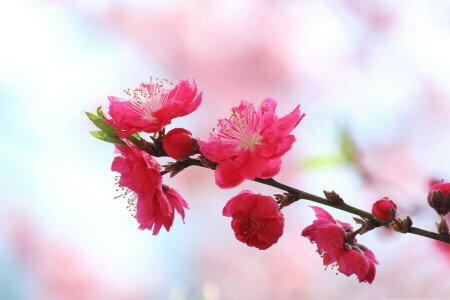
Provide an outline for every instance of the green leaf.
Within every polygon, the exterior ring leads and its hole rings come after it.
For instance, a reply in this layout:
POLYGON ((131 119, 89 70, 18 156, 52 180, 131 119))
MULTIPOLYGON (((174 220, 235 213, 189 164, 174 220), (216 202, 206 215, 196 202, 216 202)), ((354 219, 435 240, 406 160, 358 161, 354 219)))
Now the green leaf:
POLYGON ((341 152, 345 158, 346 161, 350 163, 354 163, 356 160, 357 155, 354 143, 349 133, 345 128, 341 133, 340 140, 340 148, 341 152))
POLYGON ((341 165, 345 163, 346 163, 346 159, 347 158, 342 155, 336 154, 338 155, 332 155, 316 156, 310 157, 306 159, 302 162, 302 167, 307 168, 321 168, 334 166, 341 165))
POLYGON ((100 105, 97 109, 97 114, 100 118, 104 118, 105 116, 101 108, 101 107, 100 105))
POLYGON ((90 134, 95 137, 103 141, 115 144, 122 145, 126 145, 121 139, 116 136, 112 136, 111 134, 106 133, 102 131, 90 131, 90 134))
POLYGON ((112 134, 117 131, 118 131, 117 129, 111 126, 102 120, 100 117, 88 112, 85 112, 89 119, 100 129, 104 132, 111 135, 112 134))

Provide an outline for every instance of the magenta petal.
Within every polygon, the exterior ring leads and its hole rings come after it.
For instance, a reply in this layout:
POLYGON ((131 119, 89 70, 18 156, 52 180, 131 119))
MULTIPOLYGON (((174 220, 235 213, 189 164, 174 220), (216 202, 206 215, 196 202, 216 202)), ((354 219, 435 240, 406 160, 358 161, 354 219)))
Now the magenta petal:
POLYGON ((198 108, 202 101, 202 92, 200 92, 194 100, 194 101, 185 107, 184 108, 184 113, 185 115, 190 113, 194 111, 198 108))
POLYGON ((363 281, 365 280, 366 281, 370 284, 372 283, 375 277, 376 273, 376 268, 374 264, 372 263, 369 264, 369 269, 363 281))
POLYGON ((220 163, 225 161, 229 159, 234 155, 236 146, 231 144, 225 144, 221 143, 213 138, 211 138, 206 142, 199 139, 199 144, 201 153, 208 159, 212 161, 220 163))
POLYGON ((261 175, 259 175, 259 177, 264 179, 271 178, 278 174, 280 172, 281 168, 282 162, 280 158, 275 158, 277 159, 272 159, 267 166, 267 167, 261 175))
POLYGON ((263 218, 269 219, 270 218, 276 218, 279 216, 278 211, 278 205, 273 199, 271 202, 266 199, 260 197, 258 198, 257 199, 257 207, 258 207, 256 216, 263 218))
POLYGON ((324 253, 323 256, 323 264, 325 265, 334 264, 332 263, 336 262, 336 257, 332 255, 329 253, 324 253))
POLYGON ((187 202, 185 201, 177 191, 171 188, 169 190, 165 192, 165 194, 169 202, 175 209, 180 215, 184 222, 185 214, 183 207, 189 209, 187 202))
POLYGON ((248 179, 253 179, 256 177, 261 175, 266 169, 268 165, 270 160, 266 158, 259 156, 253 151, 249 150, 245 150, 246 155, 243 154, 242 157, 243 163, 239 169, 239 174, 248 179))
POLYGON ((111 170, 114 171, 121 173, 129 173, 130 171, 130 169, 126 159, 123 157, 118 157, 115 157, 111 166, 111 170))
POLYGON ((328 212, 321 208, 316 206, 310 206, 314 211, 317 218, 317 219, 321 220, 326 220, 330 222, 335 223, 335 220, 328 212))
POLYGON ((296 127, 303 118, 305 114, 302 115, 300 111, 300 106, 298 105, 291 113, 279 119, 275 122, 274 127, 282 134, 290 134, 292 130, 296 127))
POLYGON ((246 178, 237 173, 234 169, 230 167, 230 163, 225 162, 217 165, 215 172, 215 181, 217 185, 221 188, 225 189, 232 188, 241 184, 245 179, 246 178))

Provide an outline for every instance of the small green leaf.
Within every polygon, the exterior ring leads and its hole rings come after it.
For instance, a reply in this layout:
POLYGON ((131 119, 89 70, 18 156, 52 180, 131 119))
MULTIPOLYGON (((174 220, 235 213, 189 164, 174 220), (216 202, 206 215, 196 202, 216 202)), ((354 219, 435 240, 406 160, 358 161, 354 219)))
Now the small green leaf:
POLYGON ((108 124, 101 119, 100 117, 88 112, 85 112, 89 119, 100 129, 104 132, 108 134, 112 134, 118 130, 108 124))
POLYGON ((101 107, 100 105, 97 109, 97 114, 100 118, 104 118, 105 116, 101 108, 101 107))
POLYGON ((115 144, 122 145, 126 145, 121 139, 116 136, 113 136, 102 131, 90 131, 90 134, 95 137, 103 141, 115 144))

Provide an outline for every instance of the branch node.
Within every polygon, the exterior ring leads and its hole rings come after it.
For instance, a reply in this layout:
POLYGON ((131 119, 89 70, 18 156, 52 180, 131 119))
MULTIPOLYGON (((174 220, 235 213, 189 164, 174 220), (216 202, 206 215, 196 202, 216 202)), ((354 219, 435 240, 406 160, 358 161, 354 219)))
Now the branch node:
POLYGON ((300 199, 300 196, 296 194, 286 192, 282 194, 274 194, 275 198, 275 200, 279 205, 279 210, 280 210, 285 207, 288 206, 293 203, 300 199))
POLYGON ((367 220, 362 226, 362 231, 361 229, 360 235, 362 235, 372 230, 377 227, 377 223, 376 225, 372 220, 367 220))
POLYGON ((327 200, 332 203, 337 205, 342 204, 344 203, 343 199, 334 191, 329 192, 325 191, 323 191, 324 194, 327 200))
POLYGON ((212 161, 208 159, 203 155, 200 155, 200 161, 204 167, 205 166, 207 168, 213 169, 214 171, 215 167, 216 169, 217 163, 212 161))
POLYGON ((449 226, 444 216, 442 215, 441 214, 441 218, 440 222, 437 222, 435 223, 439 234, 446 236, 450 236, 449 231, 449 226))
POLYGON ((190 165, 186 160, 179 160, 175 162, 171 162, 166 165, 162 166, 164 167, 164 171, 160 174, 165 174, 170 173, 170 178, 174 177, 175 176, 180 172, 182 171, 190 165))
POLYGON ((407 215, 406 219, 400 219, 400 218, 392 220, 392 221, 389 225, 393 230, 402 233, 406 233, 411 231, 411 228, 413 223, 410 217, 408 216, 407 215))

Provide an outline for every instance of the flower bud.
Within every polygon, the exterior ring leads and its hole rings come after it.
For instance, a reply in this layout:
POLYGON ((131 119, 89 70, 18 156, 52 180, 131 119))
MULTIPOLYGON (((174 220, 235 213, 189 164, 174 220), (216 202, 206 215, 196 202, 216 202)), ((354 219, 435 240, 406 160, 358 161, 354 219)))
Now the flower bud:
POLYGON ((372 210, 372 214, 373 214, 375 218, 386 221, 392 220, 395 216, 395 211, 397 208, 396 204, 392 201, 387 198, 383 198, 383 199, 376 201, 373 205, 372 210), (392 209, 394 213, 390 212, 391 210, 392 209))
POLYGON ((450 210, 450 183, 437 183, 432 186, 428 194, 428 202, 431 207, 434 208, 439 215, 446 215, 450 210))
POLYGON ((181 128, 175 128, 168 132, 164 137, 163 144, 163 148, 168 155, 173 158, 178 160, 179 158, 184 157, 190 154, 194 151, 194 146, 193 144, 191 132, 185 129, 181 128))

